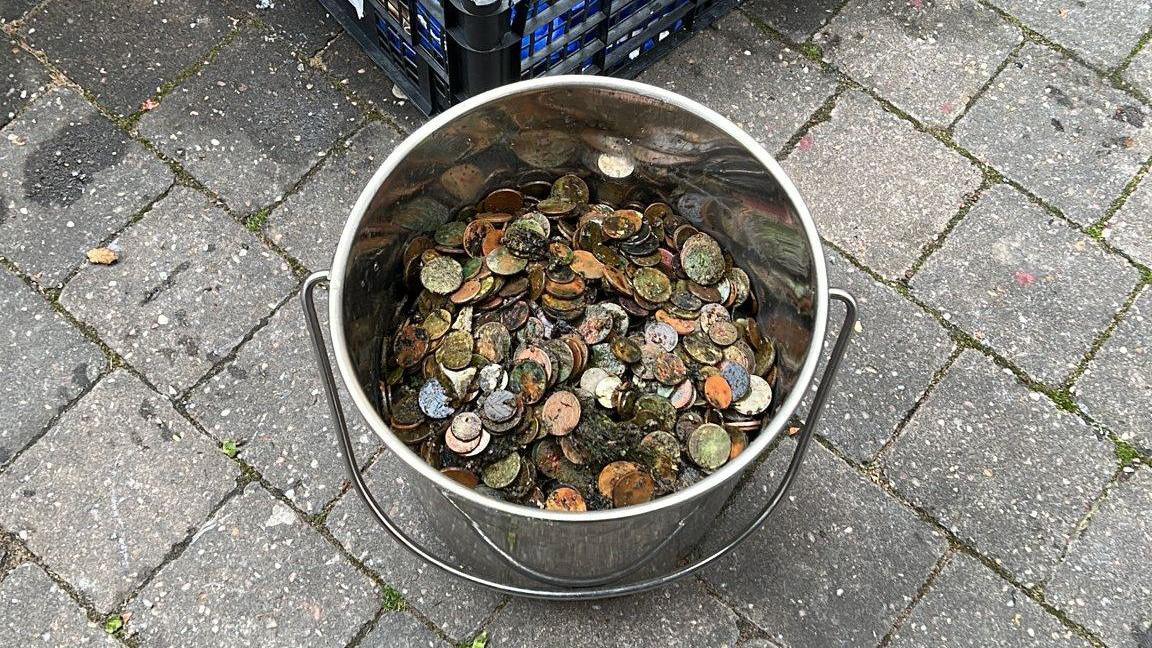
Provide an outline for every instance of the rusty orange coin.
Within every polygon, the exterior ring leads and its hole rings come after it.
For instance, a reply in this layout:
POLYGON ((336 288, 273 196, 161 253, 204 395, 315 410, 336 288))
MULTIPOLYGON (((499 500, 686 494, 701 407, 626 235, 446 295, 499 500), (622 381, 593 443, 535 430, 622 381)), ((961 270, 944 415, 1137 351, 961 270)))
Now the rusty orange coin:
POLYGON ((705 396, 709 403, 718 409, 727 409, 732 403, 732 390, 728 383, 721 374, 715 374, 708 377, 705 381, 704 386, 705 396))
POLYGON ((588 510, 583 496, 576 489, 566 486, 562 486, 552 491, 548 496, 545 502, 545 506, 546 510, 576 512, 582 512, 588 510))

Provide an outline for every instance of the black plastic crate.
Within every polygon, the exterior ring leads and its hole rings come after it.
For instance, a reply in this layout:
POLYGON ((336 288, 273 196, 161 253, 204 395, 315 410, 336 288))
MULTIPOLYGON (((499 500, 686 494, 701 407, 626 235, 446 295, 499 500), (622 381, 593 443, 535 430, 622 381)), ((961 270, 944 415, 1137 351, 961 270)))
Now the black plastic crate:
POLYGON ((375 61, 424 113, 432 115, 471 95, 517 80, 557 74, 603 74, 633 78, 698 29, 704 28, 737 4, 738 0, 497 0, 481 7, 470 0, 409 0, 363 0, 363 17, 349 0, 319 0, 375 61))

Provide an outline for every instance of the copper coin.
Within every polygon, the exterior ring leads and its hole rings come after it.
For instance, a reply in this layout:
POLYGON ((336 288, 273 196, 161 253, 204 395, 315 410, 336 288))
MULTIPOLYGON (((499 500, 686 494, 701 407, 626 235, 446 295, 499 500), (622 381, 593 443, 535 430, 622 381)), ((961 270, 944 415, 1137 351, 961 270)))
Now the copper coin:
POLYGON ((562 486, 552 491, 548 496, 545 502, 545 506, 546 510, 576 512, 582 512, 588 510, 583 496, 576 489, 566 486, 562 486))
POLYGON ((581 417, 581 406, 576 396, 569 391, 557 391, 548 397, 541 412, 541 421, 547 428, 550 434, 557 436, 563 436, 569 434, 579 425, 581 417))
POLYGON ((600 472, 597 481, 597 486, 600 493, 607 499, 612 500, 615 483, 622 477, 626 475, 641 471, 642 467, 632 462, 626 461, 616 461, 606 465, 600 472))
POLYGON ((570 266, 572 270, 587 279, 599 279, 603 277, 604 269, 603 263, 596 258, 591 252, 584 250, 575 250, 572 254, 573 257, 570 266))
POLYGON ((471 441, 480 436, 482 426, 480 416, 473 412, 461 412, 454 416, 449 429, 449 434, 460 441, 466 442, 471 441))
POLYGON ((612 487, 612 503, 616 508, 644 503, 651 500, 655 491, 655 483, 652 477, 644 471, 636 471, 622 476, 616 480, 612 487))
POLYGON ((440 470, 441 473, 468 488, 474 488, 479 484, 479 480, 475 473, 463 468, 453 467, 446 467, 440 470))
POLYGON ((513 189, 506 188, 504 189, 497 189, 486 196, 481 205, 484 210, 490 212, 500 212, 513 213, 521 209, 524 203, 523 196, 520 192, 513 189))

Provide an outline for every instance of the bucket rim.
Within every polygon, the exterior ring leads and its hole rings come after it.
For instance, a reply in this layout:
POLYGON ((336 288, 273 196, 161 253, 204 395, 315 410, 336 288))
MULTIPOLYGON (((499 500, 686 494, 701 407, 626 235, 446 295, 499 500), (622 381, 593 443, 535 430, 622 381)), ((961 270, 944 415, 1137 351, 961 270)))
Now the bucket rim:
POLYGON ((371 177, 350 212, 329 268, 328 326, 340 379, 348 391, 357 410, 383 443, 412 469, 440 489, 475 505, 520 517, 569 523, 595 522, 628 519, 687 503, 740 475, 777 438, 811 386, 824 345, 829 307, 829 287, 823 248, 815 223, 800 193, 777 160, 739 126, 708 107, 674 92, 630 79, 584 75, 559 75, 510 83, 468 99, 430 119, 399 143, 371 177), (356 232, 381 184, 418 144, 459 117, 489 103, 516 95, 560 87, 587 87, 635 94, 660 101, 700 117, 727 133, 766 168, 786 194, 800 222, 811 251, 816 282, 815 315, 811 341, 793 389, 772 418, 761 429, 753 442, 736 458, 692 486, 639 505, 594 511, 576 512, 542 510, 489 497, 460 484, 436 470, 399 440, 382 418, 357 380, 345 338, 343 312, 344 280, 356 232))

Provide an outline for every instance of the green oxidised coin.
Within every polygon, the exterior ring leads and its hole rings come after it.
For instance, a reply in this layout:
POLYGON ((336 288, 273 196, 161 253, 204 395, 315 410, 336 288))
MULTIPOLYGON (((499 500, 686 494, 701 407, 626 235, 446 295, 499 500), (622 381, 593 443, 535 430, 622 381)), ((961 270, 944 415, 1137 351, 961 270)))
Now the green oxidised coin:
POLYGON ((452 221, 439 226, 436 230, 434 237, 437 244, 446 247, 457 248, 462 247, 464 231, 468 224, 461 221, 452 221))
POLYGON ((512 453, 505 457, 487 466, 482 473, 482 480, 489 487, 499 489, 509 486, 516 478, 520 471, 521 465, 521 457, 516 453, 512 453))
POLYGON ((731 449, 731 440, 727 431, 719 425, 708 423, 701 425, 689 436, 687 445, 689 455, 693 462, 706 470, 715 470, 727 462, 731 449))
POLYGON ((711 285, 716 283, 723 277, 726 270, 722 251, 716 240, 707 234, 700 232, 687 239, 680 251, 680 259, 685 273, 691 280, 703 285, 711 285))
POLYGON ((436 360, 447 369, 459 370, 467 366, 471 362, 473 347, 473 337, 465 331, 455 330, 447 334, 436 353, 436 360))
POLYGON ((424 264, 420 273, 421 284, 430 292, 440 295, 447 295, 459 288, 463 280, 463 272, 460 263, 447 256, 436 256, 424 264))
POLYGON ((666 301, 671 295, 671 286, 669 278, 664 273, 657 269, 649 267, 640 267, 632 277, 634 291, 641 297, 651 302, 658 303, 666 301))

